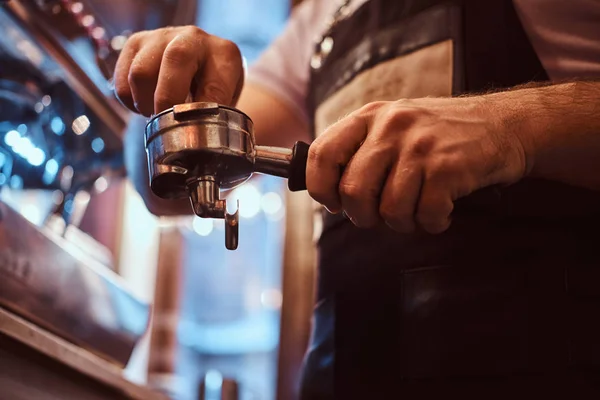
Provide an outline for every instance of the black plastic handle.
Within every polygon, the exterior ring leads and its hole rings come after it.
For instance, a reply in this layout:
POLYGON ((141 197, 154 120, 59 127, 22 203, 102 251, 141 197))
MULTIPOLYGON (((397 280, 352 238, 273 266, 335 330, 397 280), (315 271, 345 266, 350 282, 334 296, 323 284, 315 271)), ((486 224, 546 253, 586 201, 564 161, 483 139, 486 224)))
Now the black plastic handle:
POLYGON ((292 150, 292 159, 290 165, 288 181, 288 189, 293 192, 306 190, 306 170, 308 154, 310 145, 301 141, 296 142, 292 150))

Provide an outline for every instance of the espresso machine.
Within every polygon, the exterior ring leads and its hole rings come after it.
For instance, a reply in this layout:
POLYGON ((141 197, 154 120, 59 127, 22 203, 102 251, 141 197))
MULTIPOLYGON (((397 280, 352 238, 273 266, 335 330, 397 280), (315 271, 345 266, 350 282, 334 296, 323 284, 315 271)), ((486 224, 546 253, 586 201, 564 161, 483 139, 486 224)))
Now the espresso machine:
POLYGON ((132 294, 109 260, 103 256, 99 243, 75 241, 73 236, 90 200, 125 175, 123 155, 123 137, 130 115, 114 96, 111 77, 119 52, 130 35, 137 31, 191 23, 195 15, 196 1, 144 0, 0 0, 0 338, 15 320, 35 330, 39 328, 120 368, 127 364, 137 343, 147 330, 150 316, 150 306, 132 294), (51 200, 34 210, 43 217, 35 222, 19 209, 20 194, 30 192, 45 194, 51 200), (17 199, 11 204, 8 198, 17 199))

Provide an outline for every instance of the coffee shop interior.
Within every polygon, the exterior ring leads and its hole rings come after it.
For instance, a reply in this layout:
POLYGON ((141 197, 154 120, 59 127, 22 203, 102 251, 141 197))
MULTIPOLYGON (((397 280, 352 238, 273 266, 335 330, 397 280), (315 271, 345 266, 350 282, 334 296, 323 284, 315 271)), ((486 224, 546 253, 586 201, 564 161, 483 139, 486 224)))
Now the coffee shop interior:
POLYGON ((168 26, 195 24, 206 31, 234 41, 250 65, 282 30, 296 1, 285 0, 0 0, 0 400, 40 399, 178 399, 272 400, 293 398, 310 332, 314 274, 311 220, 302 212, 311 204, 305 192, 291 193, 280 177, 256 174, 247 182, 226 193, 227 203, 239 201, 239 246, 233 252, 224 245, 226 222, 222 219, 190 217, 157 217, 150 213, 127 177, 123 143, 126 132, 139 126, 130 122, 141 117, 126 110, 113 95, 112 73, 120 51, 132 33, 168 26))

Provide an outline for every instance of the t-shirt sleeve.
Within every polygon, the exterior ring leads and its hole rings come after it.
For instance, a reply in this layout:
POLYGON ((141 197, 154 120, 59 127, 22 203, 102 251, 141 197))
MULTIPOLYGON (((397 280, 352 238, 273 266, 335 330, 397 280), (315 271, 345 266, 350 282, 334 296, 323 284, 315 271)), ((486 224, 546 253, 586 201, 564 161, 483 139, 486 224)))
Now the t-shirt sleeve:
POLYGON ((308 121, 308 112, 305 104, 309 77, 309 65, 317 32, 323 14, 322 5, 326 1, 318 0, 306 0, 293 10, 283 31, 248 69, 247 82, 263 87, 288 105, 303 120, 308 121))

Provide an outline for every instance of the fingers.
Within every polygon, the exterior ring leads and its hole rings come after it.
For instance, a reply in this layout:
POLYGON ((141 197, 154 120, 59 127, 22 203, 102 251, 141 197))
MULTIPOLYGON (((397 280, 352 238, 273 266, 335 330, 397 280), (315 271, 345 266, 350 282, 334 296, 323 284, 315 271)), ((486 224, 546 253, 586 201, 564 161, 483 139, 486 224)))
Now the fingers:
POLYGON ((169 43, 164 51, 157 80, 156 90, 154 94, 154 112, 157 114, 178 104, 185 103, 189 96, 192 83, 196 76, 202 68, 208 53, 208 38, 202 31, 189 28, 191 30, 177 34, 169 43))
POLYGON ((154 93, 156 88, 163 55, 167 41, 163 38, 159 38, 144 46, 137 54, 132 61, 129 72, 128 81, 135 109, 144 116, 149 117, 154 113, 154 93))
POLYGON ((196 82, 196 88, 194 98, 195 101, 207 101, 227 105, 233 105, 239 96, 242 88, 244 76, 243 66, 241 54, 238 47, 233 42, 215 37, 210 38, 209 54, 203 66, 201 73, 197 75, 196 82))
POLYGON ((343 170, 349 162, 366 137, 368 129, 366 121, 361 116, 349 116, 332 126, 316 139, 310 147, 306 171, 306 186, 311 197, 323 205, 332 212, 339 212, 343 208, 338 190, 343 170))
POLYGON ((227 105, 234 105, 241 92, 244 81, 242 58, 238 47, 232 42, 209 35, 197 27, 161 28, 154 31, 137 33, 128 40, 116 64, 114 80, 116 95, 123 105, 133 111, 149 116, 186 102, 192 98, 197 101, 209 101, 227 105))
POLYGON ((427 232, 433 234, 438 234, 447 230, 450 225, 451 220, 450 216, 454 207, 452 193, 457 191, 452 189, 452 182, 457 182, 457 173, 453 170, 455 165, 431 162, 429 165, 421 191, 419 202, 416 211, 416 219, 419 225, 427 232))
POLYGON ((413 162, 413 168, 401 160, 395 164, 390 173, 381 196, 381 200, 379 212, 384 221, 393 229, 402 233, 410 233, 415 231, 418 227, 430 234, 440 234, 447 230, 451 223, 451 216, 454 206, 452 195, 453 191, 449 185, 454 180, 451 175, 439 167, 413 162))
POLYGON ((407 138, 408 129, 374 124, 363 114, 355 113, 327 129, 310 147, 306 173, 307 188, 310 195, 333 213, 344 211, 357 227, 371 228, 383 221, 394 230, 403 233, 412 233, 418 228, 432 234, 443 233, 450 225, 454 199, 469 187, 469 174, 464 173, 465 167, 455 158, 430 156, 432 144, 424 134, 407 138))
POLYGON ((137 112, 134 102, 131 88, 129 82, 129 72, 133 61, 142 43, 143 37, 142 32, 134 35, 128 40, 119 57, 115 66, 114 80, 115 92, 116 97, 124 106, 132 111, 137 112))
POLYGON ((389 147, 372 139, 374 135, 370 134, 346 167, 339 186, 339 191, 342 208, 357 227, 368 228, 373 227, 381 221, 379 210, 380 195, 390 169, 395 158, 395 149, 389 147))
POLYGON ((417 206, 416 220, 420 227, 427 232, 433 234, 438 234, 444 232, 449 228, 451 221, 450 216, 453 210, 454 205, 452 200, 448 195, 448 191, 441 186, 427 179, 422 188, 419 202, 417 206))
POLYGON ((421 192, 421 188, 423 181, 423 170, 421 165, 417 163, 408 164, 400 162, 396 162, 390 171, 381 195, 381 199, 379 207, 379 214, 386 224, 396 231, 403 233, 409 233, 414 231, 416 227, 415 216, 415 212, 421 192))

